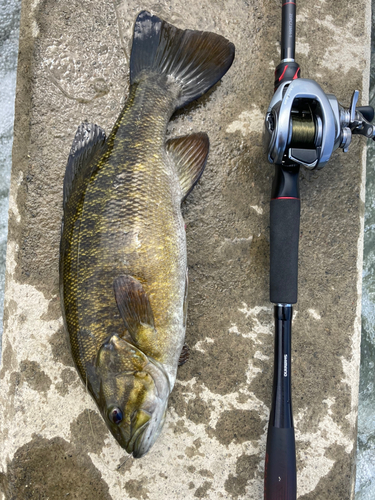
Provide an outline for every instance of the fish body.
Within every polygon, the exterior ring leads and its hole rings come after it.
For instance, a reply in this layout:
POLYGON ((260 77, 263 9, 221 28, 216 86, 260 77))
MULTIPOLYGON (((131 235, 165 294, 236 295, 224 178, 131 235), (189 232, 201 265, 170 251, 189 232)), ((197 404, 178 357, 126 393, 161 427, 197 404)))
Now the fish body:
POLYGON ((127 102, 108 138, 100 127, 85 123, 78 128, 68 161, 64 182, 64 213, 60 252, 60 292, 65 325, 69 336, 73 358, 82 379, 95 400, 108 427, 121 446, 135 457, 141 457, 149 450, 162 428, 169 395, 174 385, 180 354, 184 344, 187 290, 187 264, 185 231, 180 206, 203 172, 210 142, 205 134, 195 134, 166 141, 166 127, 175 109, 202 95, 230 68, 234 55, 234 46, 222 37, 211 33, 180 30, 144 11, 136 19, 130 65, 130 90, 127 102))

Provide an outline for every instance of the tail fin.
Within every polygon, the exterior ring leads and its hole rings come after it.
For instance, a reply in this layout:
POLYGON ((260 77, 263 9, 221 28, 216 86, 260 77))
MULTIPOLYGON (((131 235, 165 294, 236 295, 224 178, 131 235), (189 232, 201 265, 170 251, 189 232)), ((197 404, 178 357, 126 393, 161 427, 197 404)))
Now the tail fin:
POLYGON ((181 107, 198 98, 217 82, 227 71, 233 62, 235 49, 233 44, 223 37, 214 33, 188 30, 181 30, 143 10, 138 16, 135 23, 130 63, 130 84, 136 82, 142 71, 166 74, 174 78, 182 86, 182 93, 176 107, 181 107))

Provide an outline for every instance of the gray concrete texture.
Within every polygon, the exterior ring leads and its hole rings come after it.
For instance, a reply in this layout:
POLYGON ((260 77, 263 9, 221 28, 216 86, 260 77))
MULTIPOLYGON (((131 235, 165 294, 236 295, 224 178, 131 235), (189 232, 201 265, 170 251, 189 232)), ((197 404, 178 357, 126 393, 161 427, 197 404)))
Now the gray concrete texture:
MULTIPOLYGON (((202 0, 188 4, 180 0, 156 2, 23 0, 22 12, 9 221, 3 351, 0 379, 0 488, 4 499, 178 499, 262 499, 265 444, 271 395, 273 355, 273 312, 268 300, 269 232, 269 198, 273 171, 262 150, 262 121, 273 91, 273 71, 279 60, 281 1, 202 0), (230 71, 210 93, 178 113, 169 124, 168 135, 175 136, 197 130, 209 133, 211 148, 205 174, 184 205, 190 279, 187 342, 191 348, 191 360, 179 370, 163 432, 149 454, 139 460, 130 459, 118 470, 126 455, 107 430, 95 406, 75 372, 62 323, 58 289, 58 264, 63 176, 69 151, 77 126, 83 121, 95 122, 109 132, 128 95, 128 62, 133 24, 138 12, 147 9, 181 28, 217 31, 236 45, 236 59, 230 71)), ((322 172, 301 172, 301 219, 299 297, 293 324, 293 397, 296 433, 299 500, 344 500, 353 498, 355 463, 359 360, 365 142, 355 138, 348 154, 337 152, 322 172)), ((348 106, 353 89, 360 89, 364 104, 367 100, 370 36, 370 0, 298 1, 297 56, 304 77, 313 78, 348 106)))

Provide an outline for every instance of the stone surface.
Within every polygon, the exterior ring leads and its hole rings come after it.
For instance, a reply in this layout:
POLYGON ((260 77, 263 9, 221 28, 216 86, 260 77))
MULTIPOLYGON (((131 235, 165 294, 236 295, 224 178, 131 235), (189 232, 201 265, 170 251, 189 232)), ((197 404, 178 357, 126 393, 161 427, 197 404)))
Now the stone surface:
MULTIPOLYGON (((23 0, 10 206, 2 366, 0 372, 0 488, 4 499, 75 498, 86 499, 233 498, 262 499, 265 441, 271 395, 273 343, 273 314, 268 298, 269 228, 269 202, 272 167, 268 165, 262 147, 262 120, 272 95, 273 71, 279 59, 280 2, 235 1, 163 2, 57 2, 50 0, 23 0), (150 453, 140 460, 128 459, 111 437, 73 366, 62 324, 58 292, 58 258, 64 169, 75 130, 83 120, 97 122, 109 132, 128 93, 128 61, 133 21, 141 9, 148 9, 179 27, 215 31, 229 38, 236 46, 235 64, 213 91, 177 114, 169 125, 169 136, 204 130, 210 135, 211 149, 206 172, 182 208, 186 222, 190 281, 187 341, 191 348, 191 360, 179 370, 164 430, 150 453)), ((359 361, 365 143, 355 138, 347 156, 337 151, 324 171, 301 173, 301 224, 299 298, 293 325, 293 397, 297 444, 298 498, 305 500, 320 499, 345 500, 353 496, 359 361)), ((367 100, 370 35, 370 0, 358 0, 354 16, 352 1, 298 1, 297 58, 305 77, 313 78, 348 105, 353 88, 358 88, 367 100)))

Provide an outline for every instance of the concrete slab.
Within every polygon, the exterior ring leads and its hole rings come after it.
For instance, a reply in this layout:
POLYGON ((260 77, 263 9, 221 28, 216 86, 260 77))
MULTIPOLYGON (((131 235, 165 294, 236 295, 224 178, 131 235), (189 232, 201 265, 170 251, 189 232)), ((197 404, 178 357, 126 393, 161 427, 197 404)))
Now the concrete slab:
MULTIPOLYGON (((23 0, 22 11, 8 244, 3 352, 0 376, 0 487, 4 499, 83 499, 262 498, 265 443, 271 392, 273 340, 273 319, 268 297, 269 227, 269 200, 272 171, 262 150, 262 118, 272 95, 273 71, 279 59, 280 2, 225 1, 204 0, 187 4, 179 0, 158 2, 148 1, 57 2, 50 0, 23 0), (168 130, 171 136, 191 131, 205 131, 210 135, 211 151, 205 174, 183 207, 187 230, 190 288, 187 339, 193 353, 189 362, 180 369, 163 432, 150 454, 138 461, 131 458, 117 471, 126 457, 109 433, 75 372, 62 326, 58 292, 58 260, 64 168, 75 131, 82 120, 93 121, 110 130, 126 98, 128 87, 128 60, 132 28, 137 12, 145 8, 182 28, 210 30, 224 35, 236 45, 236 59, 232 68, 212 93, 175 115, 168 130)), ((301 221, 299 302, 295 310, 293 342, 293 391, 298 460, 298 498, 305 500, 320 499, 339 500, 353 499, 359 359, 365 143, 355 139, 348 155, 337 152, 323 171, 301 173, 302 216, 301 221)), ((355 87, 367 101, 370 35, 370 0, 357 0, 355 13, 350 1, 298 1, 297 58, 305 77, 313 78, 348 105, 355 87)))

